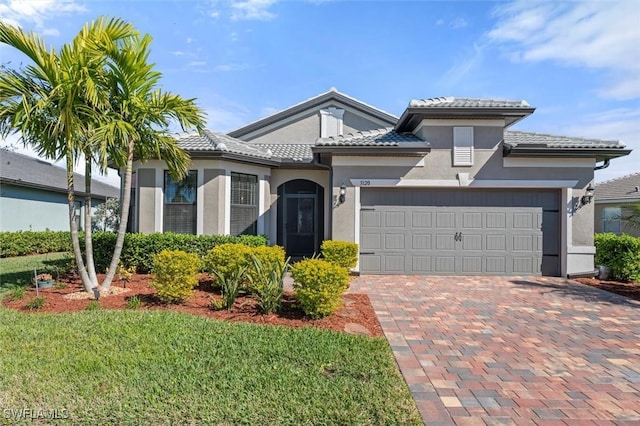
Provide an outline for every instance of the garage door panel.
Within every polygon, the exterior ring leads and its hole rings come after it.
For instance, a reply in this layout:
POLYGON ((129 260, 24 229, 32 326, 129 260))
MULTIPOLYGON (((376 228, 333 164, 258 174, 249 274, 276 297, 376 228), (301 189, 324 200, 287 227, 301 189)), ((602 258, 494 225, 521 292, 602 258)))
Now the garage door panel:
POLYGON ((382 247, 382 242, 383 236, 380 234, 368 234, 362 233, 361 238, 360 245, 362 250, 366 251, 375 250, 380 250, 382 247))
POLYGON ((432 228, 432 212, 412 212, 412 227, 417 228, 432 228))
POLYGON ((405 234, 387 233, 385 236, 385 244, 384 246, 385 250, 404 250, 409 248, 405 246, 405 234))
POLYGON ((560 234, 559 205, 559 192, 554 190, 436 190, 363 188, 361 194, 362 210, 360 239, 362 250, 360 271, 364 273, 417 274, 481 274, 520 275, 542 273, 556 276, 559 270, 558 238, 560 234), (394 200, 401 200, 406 205, 390 205, 394 200), (543 211, 542 201, 551 210, 543 211))
POLYGON ((425 235, 412 235, 412 250, 432 250, 432 235, 427 234, 425 235))

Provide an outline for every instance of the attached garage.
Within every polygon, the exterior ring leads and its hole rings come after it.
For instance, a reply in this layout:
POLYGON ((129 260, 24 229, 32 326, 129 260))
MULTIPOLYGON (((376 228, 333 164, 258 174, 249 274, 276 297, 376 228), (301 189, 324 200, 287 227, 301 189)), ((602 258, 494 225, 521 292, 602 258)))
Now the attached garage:
POLYGON ((511 189, 507 190, 469 189, 415 189, 393 188, 362 188, 360 196, 360 272, 370 274, 415 274, 522 275, 540 274, 555 276, 560 275, 560 192, 556 190, 511 189))

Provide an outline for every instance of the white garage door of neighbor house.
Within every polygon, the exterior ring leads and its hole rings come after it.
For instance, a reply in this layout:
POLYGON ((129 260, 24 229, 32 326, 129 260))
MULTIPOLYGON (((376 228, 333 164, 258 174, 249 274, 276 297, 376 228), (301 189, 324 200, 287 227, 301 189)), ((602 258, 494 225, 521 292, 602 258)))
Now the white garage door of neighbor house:
POLYGON ((360 230, 360 272, 364 274, 434 274, 497 275, 558 274, 559 195, 556 191, 476 190, 413 190, 363 189, 361 195, 360 230))

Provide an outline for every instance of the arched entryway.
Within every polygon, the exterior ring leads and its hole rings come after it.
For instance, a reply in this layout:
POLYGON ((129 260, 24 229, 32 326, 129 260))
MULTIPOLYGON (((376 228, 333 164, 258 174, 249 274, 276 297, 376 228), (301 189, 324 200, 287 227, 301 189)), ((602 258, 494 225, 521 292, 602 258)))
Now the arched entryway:
POLYGON ((294 259, 311 256, 315 253, 319 253, 320 245, 324 238, 324 189, 316 183, 305 179, 297 179, 284 183, 278 187, 277 224, 277 244, 283 246, 288 255, 294 259))

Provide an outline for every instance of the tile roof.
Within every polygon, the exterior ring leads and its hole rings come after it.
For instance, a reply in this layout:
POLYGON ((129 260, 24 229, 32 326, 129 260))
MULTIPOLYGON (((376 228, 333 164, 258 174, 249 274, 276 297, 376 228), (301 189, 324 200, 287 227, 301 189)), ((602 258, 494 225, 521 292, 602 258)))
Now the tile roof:
POLYGON ((244 155, 250 157, 265 159, 269 159, 273 158, 273 153, 266 149, 260 147, 223 134, 206 129, 201 136, 197 132, 177 134, 175 137, 180 147, 189 152, 214 152, 225 153, 225 152, 244 155))
POLYGON ((622 149, 626 146, 619 141, 580 138, 546 134, 517 131, 504 131, 504 142, 512 146, 532 144, 533 145, 543 145, 548 148, 556 148, 560 149, 567 148, 590 149, 622 149))
POLYGON ((419 99, 411 100, 409 104, 409 108, 496 108, 523 108, 530 109, 531 107, 526 101, 522 100, 518 101, 476 98, 458 97, 435 97, 437 98, 419 99))
POLYGON ((266 150, 270 150, 274 156, 286 160, 290 160, 296 162, 310 162, 313 158, 312 148, 315 144, 251 144, 253 145, 266 150))
MULTIPOLYGON (((67 192, 67 177, 65 169, 41 159, 0 149, 0 177, 3 181, 22 186, 32 186, 46 188, 59 192, 67 192)), ((120 194, 119 188, 99 181, 92 178, 92 194, 101 197, 106 197, 119 198, 120 194)), ((78 194, 84 194, 84 176, 77 173, 74 176, 74 184, 78 194)))
POLYGON ((607 200, 640 200, 640 172, 625 176, 597 184, 595 188, 595 198, 596 202, 600 201, 604 202, 607 200))
POLYGON ((325 138, 319 138, 316 143, 317 146, 399 146, 408 143, 421 143, 427 145, 429 144, 411 133, 398 133, 391 128, 387 128, 376 130, 362 131, 345 135, 325 138))

